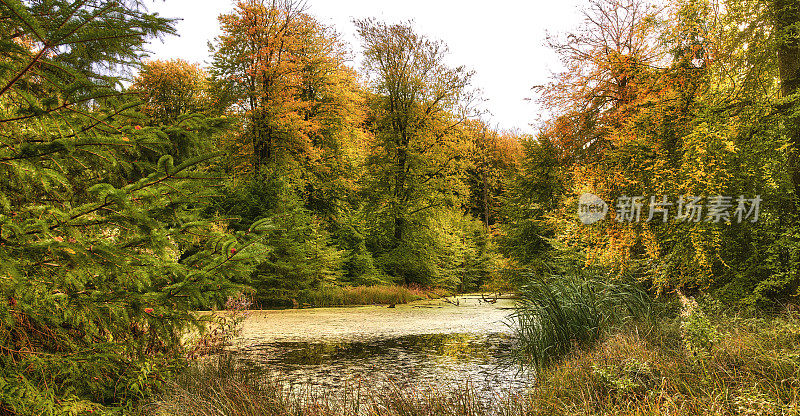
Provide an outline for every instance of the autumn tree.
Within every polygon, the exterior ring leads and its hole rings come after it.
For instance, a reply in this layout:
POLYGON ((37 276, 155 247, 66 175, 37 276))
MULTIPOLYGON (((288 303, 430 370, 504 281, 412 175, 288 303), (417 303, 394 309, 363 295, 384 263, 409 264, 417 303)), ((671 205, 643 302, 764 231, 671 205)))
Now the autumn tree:
POLYGON ((335 32, 321 24, 305 12, 303 3, 290 1, 241 1, 233 13, 220 16, 223 34, 217 39, 213 48, 212 87, 214 98, 232 115, 242 119, 241 130, 228 136, 226 148, 230 153, 229 171, 238 175, 277 169, 295 188, 309 208, 327 216, 333 216, 352 185, 353 173, 352 158, 356 143, 362 141, 363 96, 354 71, 345 65, 346 52, 335 32))
POLYGON ((313 148, 322 148, 326 141, 336 137, 327 130, 357 110, 352 105, 355 87, 354 74, 343 66, 344 52, 335 35, 305 12, 303 3, 292 0, 248 0, 238 2, 234 11, 219 18, 223 34, 215 41, 212 51, 214 58, 211 73, 216 81, 218 93, 221 100, 229 104, 245 118, 243 135, 251 150, 253 169, 258 172, 262 165, 306 154, 313 148))
MULTIPOLYGON (((564 197, 589 191, 609 201, 619 195, 642 192, 636 179, 624 176, 629 166, 636 176, 642 171, 639 165, 631 166, 630 157, 648 158, 652 154, 642 152, 637 146, 657 146, 657 142, 644 143, 627 129, 640 104, 656 98, 658 88, 653 81, 659 79, 655 69, 667 52, 656 47, 656 17, 643 2, 633 1, 598 0, 590 2, 584 13, 584 22, 578 29, 565 36, 550 37, 550 46, 560 55, 564 68, 551 83, 539 88, 541 103, 552 110, 551 119, 547 121, 540 137, 541 145, 528 145, 526 150, 561 166, 563 171, 558 173, 533 161, 524 163, 520 189, 528 188, 526 182, 536 182, 535 175, 556 176, 565 175, 569 180, 561 185, 569 190, 564 197)), ((566 231, 563 240, 583 239, 597 243, 597 238, 616 250, 625 250, 629 247, 617 241, 630 241, 627 236, 620 236, 618 231, 602 230, 595 234, 570 227, 569 222, 573 220, 570 216, 566 223, 555 227, 566 231)), ((516 198, 518 202, 527 201, 562 210, 561 204, 553 204, 551 200, 532 201, 523 194, 516 198)), ((595 249, 609 257, 617 256, 590 243, 587 255, 591 258, 595 249)), ((539 245, 536 251, 541 252, 541 238, 527 239, 539 245)), ((531 259, 534 253, 521 254, 516 257, 531 259)), ((538 221, 530 230, 543 228, 538 221)), ((625 263, 620 257, 615 264, 625 263)), ((540 211, 534 218, 542 219, 540 211)))
POLYGON ((448 48, 442 43, 418 34, 407 24, 388 24, 368 19, 355 22, 364 50, 364 67, 372 88, 370 100, 369 129, 375 137, 376 150, 367 163, 370 176, 367 192, 372 201, 370 208, 380 226, 379 250, 386 253, 387 272, 398 277, 402 276, 408 284, 412 275, 425 275, 418 267, 431 262, 415 260, 421 254, 412 250, 416 243, 411 235, 435 209, 441 210, 459 204, 468 193, 456 170, 463 159, 461 149, 467 141, 459 128, 467 119, 470 100, 469 82, 472 74, 463 67, 450 68, 444 61, 448 48))
POLYGON ((646 93, 650 83, 646 81, 648 68, 657 64, 663 56, 663 50, 656 48, 657 42, 656 17, 644 1, 633 0, 591 0, 584 11, 584 25, 565 36, 550 36, 548 40, 549 46, 560 55, 564 70, 557 74, 556 81, 537 88, 542 104, 551 111, 550 129, 557 133, 551 137, 569 156, 565 163, 587 161, 610 146, 611 131, 623 123, 634 100, 646 93))
POLYGON ((133 170, 139 172, 142 163, 155 162, 164 152, 173 155, 178 163, 186 159, 213 152, 220 148, 220 137, 227 135, 232 126, 232 120, 227 119, 220 107, 215 104, 208 80, 208 74, 198 64, 191 64, 183 60, 176 59, 165 61, 147 61, 142 65, 128 90, 131 99, 143 102, 140 109, 143 117, 135 122, 141 126, 161 127, 168 132, 169 142, 154 142, 142 149, 142 154, 133 170), (214 125, 215 134, 196 134, 214 125))
MULTIPOLYGON (((717 3, 703 0, 676 0, 657 8, 637 6, 635 2, 604 1, 591 3, 584 27, 556 47, 569 70, 543 89, 545 102, 557 110, 543 132, 554 144, 555 155, 569 172, 566 190, 548 224, 555 230, 554 244, 584 258, 584 265, 607 267, 619 275, 634 276, 660 290, 679 288, 690 293, 713 293, 718 299, 750 307, 767 305, 796 293, 798 285, 798 242, 793 217, 792 123, 794 98, 786 95, 791 84, 792 65, 781 61, 792 48, 792 30, 776 19, 774 2, 729 1, 722 9, 717 3), (615 203, 620 196, 668 196, 674 204, 680 196, 702 195, 704 204, 717 195, 760 197, 766 201, 757 224, 710 221, 706 210, 698 221, 679 220, 626 222, 615 203), (609 219, 589 226, 576 225, 575 211, 577 195, 588 192, 599 196, 610 204, 609 219)), ((792 2, 781 7, 789 7, 780 17, 792 16, 792 2)), ((678 205, 672 205, 671 216, 677 214, 678 205)), ((650 209, 646 200, 642 212, 650 209)))
MULTIPOLYGON (((355 71, 345 65, 346 51, 334 32, 306 13, 303 3, 290 1, 240 1, 232 13, 220 16, 222 34, 213 44, 212 94, 229 115, 240 120, 237 131, 231 131, 222 141, 227 154, 226 171, 231 175, 222 193, 215 201, 213 209, 233 219, 229 225, 235 229, 245 229, 260 219, 271 218, 278 228, 271 235, 276 248, 264 258, 255 272, 238 280, 255 286, 260 301, 276 304, 289 302, 301 290, 317 290, 324 284, 341 283, 343 257, 347 259, 364 258, 369 264, 369 254, 360 250, 363 245, 351 237, 351 213, 360 209, 354 201, 356 170, 359 142, 363 142, 363 94, 355 71)), ((370 274, 375 269, 351 267, 347 278, 354 281, 362 278, 356 268, 370 274)))
POLYGON ((207 78, 208 74, 196 64, 192 64, 179 59, 165 61, 159 60, 145 62, 131 86, 131 91, 136 92, 144 103, 142 110, 157 123, 168 123, 173 122, 180 116, 199 112, 208 108, 210 104, 208 94, 207 78))
POLYGON ((471 120, 464 125, 464 132, 470 140, 467 155, 470 165, 467 170, 468 180, 471 189, 470 200, 470 210, 475 218, 480 218, 486 227, 495 224, 499 219, 499 213, 501 206, 500 200, 505 193, 509 181, 517 171, 517 164, 522 155, 519 135, 491 129, 487 123, 479 120, 471 120))

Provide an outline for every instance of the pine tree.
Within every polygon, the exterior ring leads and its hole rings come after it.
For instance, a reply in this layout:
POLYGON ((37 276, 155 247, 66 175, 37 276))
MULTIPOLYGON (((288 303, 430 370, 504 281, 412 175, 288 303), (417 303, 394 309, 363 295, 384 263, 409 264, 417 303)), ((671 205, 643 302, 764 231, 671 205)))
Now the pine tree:
POLYGON ((199 320, 190 310, 217 305, 233 289, 226 277, 249 264, 247 257, 259 250, 258 224, 233 236, 197 217, 209 160, 216 154, 205 152, 173 159, 177 141, 190 136, 195 142, 211 134, 224 121, 187 114, 168 126, 145 127, 138 100, 123 91, 119 71, 141 60, 147 37, 174 32, 172 21, 146 12, 138 1, 34 1, 2 0, 0 4, 0 178, 0 321, 0 413, 16 415, 77 413, 130 404, 156 391, 160 383, 181 364, 181 339, 199 320))

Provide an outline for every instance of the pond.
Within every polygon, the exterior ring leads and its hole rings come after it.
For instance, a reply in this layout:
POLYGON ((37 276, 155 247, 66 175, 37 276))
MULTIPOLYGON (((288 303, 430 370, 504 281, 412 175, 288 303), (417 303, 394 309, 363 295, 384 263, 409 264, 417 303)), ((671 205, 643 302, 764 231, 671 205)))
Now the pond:
POLYGON ((512 340, 508 317, 513 310, 514 300, 500 298, 494 304, 483 301, 479 295, 467 295, 452 299, 457 305, 440 300, 424 300, 394 307, 378 306, 252 311, 242 325, 242 330, 233 347, 237 357, 255 369, 278 379, 291 389, 324 389, 328 392, 362 387, 379 388, 390 383, 400 387, 412 387, 420 389, 459 388, 469 384, 480 398, 489 399, 511 392, 519 393, 532 383, 531 377, 514 364, 509 356, 512 340))

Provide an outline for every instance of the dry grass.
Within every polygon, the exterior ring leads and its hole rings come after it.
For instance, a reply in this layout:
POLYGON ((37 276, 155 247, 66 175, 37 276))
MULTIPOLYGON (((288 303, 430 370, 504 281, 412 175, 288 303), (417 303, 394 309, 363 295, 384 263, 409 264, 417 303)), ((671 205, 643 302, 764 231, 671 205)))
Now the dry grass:
POLYGON ((160 401, 141 412, 149 416, 174 416, 315 415, 319 416, 350 415, 450 415, 454 416, 503 415, 800 415, 800 314, 788 312, 770 319, 751 319, 732 317, 710 319, 699 312, 665 319, 656 324, 629 324, 603 336, 590 349, 574 351, 542 372, 540 382, 533 390, 488 404, 479 402, 468 386, 444 386, 437 392, 392 388, 381 390, 353 389, 347 393, 305 392, 286 392, 278 383, 260 376, 236 370, 223 360, 199 367, 184 375, 160 401))
POLYGON ((139 416, 271 416, 285 415, 306 416, 336 416, 381 415, 391 416, 412 415, 475 416, 487 414, 490 410, 478 401, 469 388, 447 392, 411 390, 394 386, 380 391, 357 387, 335 395, 318 390, 287 391, 279 382, 267 377, 250 373, 236 366, 229 358, 217 357, 196 366, 184 374, 160 400, 138 410, 139 416))
POLYGON ((377 285, 373 286, 361 286, 345 287, 331 286, 309 292, 302 301, 318 307, 356 305, 363 305, 380 304, 384 305, 393 304, 403 304, 420 299, 424 299, 428 297, 428 292, 421 288, 390 285, 377 285))
POLYGON ((529 398, 537 410, 532 414, 595 415, 634 414, 639 415, 800 415, 798 399, 800 368, 800 321, 797 314, 787 314, 771 320, 728 318, 711 326, 713 343, 703 351, 689 344, 686 326, 677 321, 644 330, 636 327, 604 337, 596 347, 589 351, 576 352, 545 374, 542 381, 529 398))

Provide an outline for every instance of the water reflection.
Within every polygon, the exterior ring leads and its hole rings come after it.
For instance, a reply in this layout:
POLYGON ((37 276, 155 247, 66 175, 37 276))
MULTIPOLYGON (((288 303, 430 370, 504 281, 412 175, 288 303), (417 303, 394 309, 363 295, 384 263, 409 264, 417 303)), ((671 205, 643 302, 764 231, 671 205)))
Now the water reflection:
POLYGON ((317 387, 329 390, 343 390, 361 387, 380 388, 391 383, 401 387, 427 388, 458 387, 470 383, 481 398, 489 399, 509 391, 519 392, 531 384, 530 376, 514 366, 508 356, 512 340, 507 334, 499 333, 484 334, 454 333, 450 334, 417 334, 386 338, 374 338, 363 340, 335 340, 277 341, 254 344, 239 349, 237 354, 240 359, 292 387, 300 388, 317 387))

